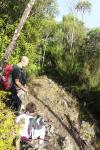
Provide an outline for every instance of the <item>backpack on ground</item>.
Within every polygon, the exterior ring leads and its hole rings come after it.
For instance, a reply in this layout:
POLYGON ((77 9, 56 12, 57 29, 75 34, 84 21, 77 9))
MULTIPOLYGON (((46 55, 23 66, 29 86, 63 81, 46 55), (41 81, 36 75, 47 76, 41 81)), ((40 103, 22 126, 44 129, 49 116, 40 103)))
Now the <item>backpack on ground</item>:
POLYGON ((7 64, 4 69, 3 71, 2 80, 2 85, 4 90, 9 90, 12 86, 13 82, 12 77, 13 65, 9 64, 7 64))

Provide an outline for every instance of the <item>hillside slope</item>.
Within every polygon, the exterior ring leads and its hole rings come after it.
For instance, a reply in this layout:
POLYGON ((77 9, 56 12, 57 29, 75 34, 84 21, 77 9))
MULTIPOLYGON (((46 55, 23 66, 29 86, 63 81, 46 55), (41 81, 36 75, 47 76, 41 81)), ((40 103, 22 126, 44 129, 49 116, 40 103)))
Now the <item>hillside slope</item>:
POLYGON ((76 99, 62 88, 53 81, 45 76, 41 76, 43 77, 35 78, 31 79, 30 82, 29 86, 30 88, 30 97, 28 94, 28 97, 25 103, 29 102, 30 101, 34 102, 37 106, 37 107, 39 114, 40 114, 49 120, 48 125, 48 133, 47 133, 49 138, 48 143, 49 143, 47 149, 50 150, 95 150, 94 146, 90 144, 93 143, 93 138, 95 134, 94 128, 95 127, 87 122, 80 120, 80 115, 81 111, 78 103, 76 99))

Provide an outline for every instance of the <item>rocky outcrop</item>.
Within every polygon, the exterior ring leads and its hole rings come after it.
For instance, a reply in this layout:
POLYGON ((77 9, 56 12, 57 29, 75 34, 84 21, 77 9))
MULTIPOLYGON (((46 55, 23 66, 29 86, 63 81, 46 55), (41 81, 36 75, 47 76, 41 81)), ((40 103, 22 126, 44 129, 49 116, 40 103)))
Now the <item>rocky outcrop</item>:
MULTIPOLYGON (((34 102, 37 106, 38 111, 44 118, 48 118, 49 122, 47 124, 47 136, 49 137, 48 140, 48 145, 46 148, 46 149, 51 150, 95 150, 95 149, 91 144, 92 137, 89 140, 87 135, 85 139, 83 134, 86 132, 84 131, 83 133, 81 126, 83 127, 81 124, 79 117, 80 115, 80 108, 78 103, 76 99, 70 93, 66 92, 63 88, 58 85, 53 81, 45 76, 42 77, 36 78, 31 79, 30 82, 29 86, 30 90, 30 94, 28 95, 26 103, 27 103, 30 101, 34 102)), ((93 130, 93 134, 90 135, 93 137, 94 137, 95 133, 93 128, 91 127, 94 127, 90 125, 89 128, 92 128, 91 131, 93 130)))

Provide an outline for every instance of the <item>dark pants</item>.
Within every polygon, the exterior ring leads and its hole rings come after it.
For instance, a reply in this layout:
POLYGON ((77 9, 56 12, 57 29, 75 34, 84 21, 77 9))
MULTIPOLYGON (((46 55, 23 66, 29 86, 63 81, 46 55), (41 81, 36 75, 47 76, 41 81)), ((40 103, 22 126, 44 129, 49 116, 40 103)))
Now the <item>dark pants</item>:
POLYGON ((13 110, 14 110, 19 112, 21 108, 21 103, 22 103, 18 96, 17 95, 13 95, 13 93, 11 99, 12 101, 11 106, 13 110))
POLYGON ((6 105, 16 112, 19 112, 21 107, 21 101, 17 95, 13 93, 10 94, 12 95, 7 95, 6 105))
POLYGON ((13 110, 17 112, 19 112, 21 108, 21 103, 22 103, 20 99, 17 95, 17 91, 15 87, 13 87, 9 90, 11 93, 11 94, 7 96, 7 100, 8 98, 7 102, 8 106, 13 110))

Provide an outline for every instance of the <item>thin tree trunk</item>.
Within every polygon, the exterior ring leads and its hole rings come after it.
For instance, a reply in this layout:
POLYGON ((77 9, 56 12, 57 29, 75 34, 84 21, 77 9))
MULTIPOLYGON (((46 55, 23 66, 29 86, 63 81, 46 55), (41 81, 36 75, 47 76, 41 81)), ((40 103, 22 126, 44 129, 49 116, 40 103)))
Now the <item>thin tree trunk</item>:
POLYGON ((43 73, 44 62, 45 58, 46 46, 44 45, 43 53, 42 64, 41 68, 43 69, 41 69, 43 73))
POLYGON ((43 51, 42 64, 41 68, 43 69, 41 69, 43 73, 44 62, 45 60, 46 48, 46 43, 49 35, 47 35, 44 41, 43 46, 44 44, 43 51))
POLYGON ((11 43, 9 44, 7 48, 3 58, 1 62, 1 66, 3 66, 9 59, 11 55, 16 44, 16 42, 24 25, 30 13, 35 2, 35 0, 30 0, 27 5, 24 11, 19 23, 17 28, 16 28, 13 36, 12 39, 11 43))

